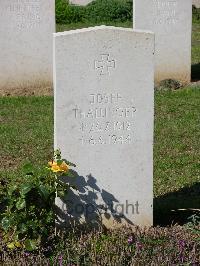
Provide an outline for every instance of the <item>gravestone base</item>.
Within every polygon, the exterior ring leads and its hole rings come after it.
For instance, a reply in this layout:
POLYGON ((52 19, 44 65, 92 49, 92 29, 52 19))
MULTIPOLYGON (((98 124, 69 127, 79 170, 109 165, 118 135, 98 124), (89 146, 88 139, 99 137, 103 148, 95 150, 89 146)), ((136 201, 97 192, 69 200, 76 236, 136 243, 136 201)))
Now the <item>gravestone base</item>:
POLYGON ((188 70, 185 67, 184 69, 180 68, 179 70, 171 72, 164 72, 167 70, 163 70, 162 72, 161 68, 155 68, 155 73, 156 71, 155 78, 155 85, 159 85, 161 81, 166 80, 173 79, 171 80, 178 81, 184 86, 188 85, 191 81, 191 67, 189 67, 188 70))
MULTIPOLYGON (((109 227, 126 224, 130 225, 151 226, 153 222, 153 128, 154 106, 154 33, 146 31, 134 31, 130 29, 102 26, 90 28, 54 34, 54 62, 55 114, 55 130, 54 141, 55 149, 60 149, 63 157, 77 165, 75 183, 76 190, 72 190, 63 201, 57 198, 56 203, 59 210, 60 223, 65 223, 65 221, 97 224, 101 223, 109 227)), ((70 182, 67 177, 63 181, 70 182)))
POLYGON ((76 5, 85 6, 91 2, 96 0, 70 0, 69 3, 72 4, 76 5))
POLYGON ((31 85, 30 86, 30 81, 28 84, 24 84, 20 86, 16 87, 15 86, 13 87, 9 86, 1 87, 0 92, 0 97, 3 96, 33 96, 31 95, 40 96, 52 96, 53 94, 53 87, 52 83, 48 82, 44 83, 35 83, 31 85))

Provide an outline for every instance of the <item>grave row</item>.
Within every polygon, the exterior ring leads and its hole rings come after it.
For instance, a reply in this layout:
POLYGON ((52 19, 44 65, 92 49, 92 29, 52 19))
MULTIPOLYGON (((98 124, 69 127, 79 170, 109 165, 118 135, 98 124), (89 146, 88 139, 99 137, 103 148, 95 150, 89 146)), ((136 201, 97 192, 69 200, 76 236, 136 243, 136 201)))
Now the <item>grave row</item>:
MULTIPOLYGON (((94 0, 72 0, 68 1, 72 4, 77 5, 83 5, 84 6, 90 3, 96 1, 94 0)), ((200 8, 200 0, 192 0, 192 4, 197 8, 200 8)))
MULTIPOLYGON (((55 31, 55 5, 54 0, 43 1, 39 0, 8 0, 0 2, 0 22, 1 26, 0 31, 1 40, 0 45, 0 89, 36 86, 50 86, 53 80, 52 73, 52 56, 53 52, 52 41, 52 35, 55 31)), ((192 23, 192 0, 134 0, 134 29, 152 30, 155 34, 155 82, 158 83, 162 80, 167 79, 173 79, 178 80, 185 84, 190 82, 191 70, 191 33, 192 23)))

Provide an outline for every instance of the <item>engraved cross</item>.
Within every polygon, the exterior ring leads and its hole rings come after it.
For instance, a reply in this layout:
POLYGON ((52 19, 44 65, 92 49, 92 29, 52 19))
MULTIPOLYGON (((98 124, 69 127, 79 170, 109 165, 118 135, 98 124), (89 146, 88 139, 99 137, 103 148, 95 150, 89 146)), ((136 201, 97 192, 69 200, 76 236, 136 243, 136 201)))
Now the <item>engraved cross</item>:
POLYGON ((110 73, 109 69, 111 68, 115 68, 116 66, 116 62, 115 60, 111 60, 109 59, 110 55, 108 54, 101 54, 101 61, 95 60, 95 68, 96 70, 100 70, 100 75, 109 75, 110 73))

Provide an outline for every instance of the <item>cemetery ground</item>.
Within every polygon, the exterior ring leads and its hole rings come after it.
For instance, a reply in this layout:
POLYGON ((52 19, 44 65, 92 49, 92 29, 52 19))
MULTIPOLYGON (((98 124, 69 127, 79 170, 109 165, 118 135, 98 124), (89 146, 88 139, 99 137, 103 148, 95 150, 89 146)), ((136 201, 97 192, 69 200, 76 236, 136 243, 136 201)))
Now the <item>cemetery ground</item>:
MULTIPOLYGON (((13 258, 18 265, 32 265, 33 261, 38 265, 87 265, 149 265, 153 262, 158 265, 199 265, 200 245, 199 235, 200 231, 199 222, 200 211, 199 160, 199 134, 200 92, 199 87, 192 86, 179 90, 169 90, 155 91, 155 133, 154 156, 154 225, 162 226, 144 230, 138 228, 134 235, 130 229, 123 229, 111 232, 103 229, 97 232, 84 230, 80 233, 76 228, 68 232, 63 236, 64 240, 60 240, 54 237, 52 227, 52 234, 45 243, 41 250, 32 252, 22 252, 20 248, 11 252, 6 250, 3 241, 0 245, 0 255, 7 265, 16 265, 12 263, 13 258), (161 264, 167 259, 170 264, 161 264)), ((1 185, 1 194, 4 188, 3 183, 9 179, 21 179, 23 175, 22 166, 28 162, 33 163, 36 172, 41 173, 52 156, 53 150, 53 98, 49 96, 43 97, 30 96, 32 97, 0 97, 1 113, 1 185)))
MULTIPOLYGON (((0 244, 0 255, 7 265, 16 265, 12 263, 13 258, 18 265, 32 265, 33 261, 37 265, 82 265, 138 265, 150 265, 153 261, 156 265, 194 265, 198 265, 200 252, 199 225, 200 208, 199 163, 199 137, 200 90, 199 86, 192 86, 179 90, 169 90, 155 91, 155 133, 154 156, 154 224, 161 226, 146 230, 138 229, 134 235, 130 229, 124 229, 110 232, 103 229, 97 232, 87 232, 86 228, 81 233, 75 229, 63 236, 64 240, 59 240, 52 235, 48 239, 41 250, 32 252, 22 252, 20 248, 11 252, 6 250, 4 244, 0 244), (170 264, 159 264, 167 259, 170 264), (196 262, 191 264, 185 262, 196 262)), ((1 186, 2 194, 4 187, 2 182, 11 179, 21 179, 23 175, 22 166, 28 162, 32 162, 36 172, 40 173, 52 156, 53 150, 53 98, 49 96, 44 97, 28 96, 30 97, 0 97, 1 115, 1 186)))
MULTIPOLYGON (((176 89, 162 86, 155 91, 154 171, 154 228, 146 229, 137 228, 133 231, 127 228, 111 231, 102 228, 98 231, 92 231, 88 228, 68 230, 59 238, 54 236, 54 227, 48 229, 48 236, 39 249, 31 251, 31 246, 27 251, 19 247, 10 251, 2 240, 2 235, 0 231, 0 258, 2 265, 142 265, 200 265, 200 259, 200 177, 199 158, 200 132, 199 128, 200 96, 199 74, 200 70, 200 24, 195 22, 193 26, 192 57, 192 76, 193 82, 185 88, 176 89)), ((52 158, 53 150, 53 99, 50 88, 46 88, 39 93, 34 87, 31 91, 27 88, 26 92, 17 90, 12 93, 6 91, 2 94, 10 96, 0 98, 0 120, 1 124, 0 133, 1 160, 0 179, 0 196, 4 193, 6 179, 19 180, 24 176, 22 168, 25 163, 30 162, 34 165, 34 172, 42 174, 47 163, 52 158), (37 96, 44 94, 48 96, 37 96)), ((57 30, 61 31, 73 28, 85 27, 87 25, 78 23, 69 25, 57 25, 57 30)), ((132 26, 131 22, 116 23, 117 26, 132 26)))

